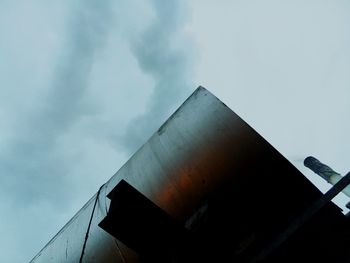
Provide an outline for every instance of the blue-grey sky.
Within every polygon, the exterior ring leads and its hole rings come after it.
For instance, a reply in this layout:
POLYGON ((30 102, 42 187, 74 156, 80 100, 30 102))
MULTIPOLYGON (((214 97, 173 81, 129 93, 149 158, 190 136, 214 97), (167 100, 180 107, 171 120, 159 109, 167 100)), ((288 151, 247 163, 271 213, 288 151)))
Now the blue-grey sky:
MULTIPOLYGON (((189 1, 136 0, 104 1, 93 0, 57 1, 31 0, 1 0, 0 5, 0 245, 0 262, 18 263, 28 262, 101 185, 105 182, 198 85, 206 87, 243 118, 324 191, 330 187, 301 166, 304 156, 312 154, 344 175, 350 167, 348 154, 350 127, 348 120, 350 113, 350 5, 347 1, 302 0, 284 1, 193 0, 189 1)), ((343 204, 348 200, 340 195, 336 202, 343 204)))
POLYGON ((350 170, 348 150, 350 143, 350 125, 348 121, 350 114, 350 3, 346 1, 312 1, 308 0, 284 1, 275 0, 261 1, 204 1, 197 0, 191 1, 192 13, 192 21, 187 30, 194 39, 199 51, 194 75, 195 83, 199 82, 210 89, 229 106, 242 117, 324 191, 330 187, 304 168, 301 161, 306 155, 314 155, 344 175, 350 170))

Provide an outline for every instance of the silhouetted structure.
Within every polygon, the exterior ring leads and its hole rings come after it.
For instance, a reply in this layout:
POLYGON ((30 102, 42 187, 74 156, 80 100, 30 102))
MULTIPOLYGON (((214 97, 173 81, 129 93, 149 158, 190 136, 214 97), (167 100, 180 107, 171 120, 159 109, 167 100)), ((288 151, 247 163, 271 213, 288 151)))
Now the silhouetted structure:
POLYGON ((346 176, 325 196, 275 149, 224 104, 201 86, 183 104, 129 160, 43 249, 31 262, 35 263, 44 262, 90 262, 106 263, 119 262, 309 262, 349 262, 348 250, 350 243, 349 222, 338 207, 328 201, 346 185, 350 176, 346 176))

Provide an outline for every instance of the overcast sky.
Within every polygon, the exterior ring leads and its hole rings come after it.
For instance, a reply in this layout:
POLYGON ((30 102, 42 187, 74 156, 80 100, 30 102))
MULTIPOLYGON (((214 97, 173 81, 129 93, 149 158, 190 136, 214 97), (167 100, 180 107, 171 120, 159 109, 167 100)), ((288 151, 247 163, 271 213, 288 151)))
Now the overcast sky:
MULTIPOLYGON (((349 171, 350 97, 350 5, 348 1, 297 0, 279 1, 193 0, 189 1, 137 0, 101 1, 97 0, 55 1, 33 0, 0 0, 0 262, 19 263, 28 262, 98 189, 163 122, 197 86, 202 85, 216 95, 244 119, 324 191, 330 187, 301 165, 306 155, 313 155, 343 174, 349 171)), ((342 205, 348 200, 341 196, 336 201, 342 205)))

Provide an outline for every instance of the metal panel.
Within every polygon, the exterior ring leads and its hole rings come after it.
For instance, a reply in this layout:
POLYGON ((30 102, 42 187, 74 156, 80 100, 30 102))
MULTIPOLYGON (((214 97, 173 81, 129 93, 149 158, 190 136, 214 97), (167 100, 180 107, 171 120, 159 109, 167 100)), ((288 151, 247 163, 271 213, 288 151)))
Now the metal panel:
MULTIPOLYGON (((120 242, 116 240, 98 227, 98 223, 105 217, 108 205, 107 194, 123 179, 178 221, 185 222, 202 204, 205 199, 210 195, 231 187, 242 180, 244 176, 260 176, 257 171, 264 172, 260 175, 269 178, 278 173, 275 165, 279 164, 278 169, 287 169, 285 176, 276 177, 277 185, 287 185, 290 177, 296 175, 295 185, 306 183, 304 177, 269 144, 248 125, 224 104, 204 88, 199 87, 183 104, 107 183, 103 186, 92 222, 89 239, 87 243, 83 262, 89 263, 96 262, 102 263, 117 262, 139 262, 137 255, 120 242)), ((94 202, 94 196, 42 250, 31 262, 36 263, 74 263, 78 262, 83 244, 85 234, 94 202)), ((292 203, 288 204, 290 213, 294 212, 293 207, 305 206, 320 195, 317 190, 304 190, 305 200, 294 199, 292 203)), ((287 190, 286 196, 293 190, 287 190)))
POLYGON ((188 241, 190 233, 186 228, 177 222, 170 216, 126 182, 123 179, 114 189, 111 193, 111 204, 107 215, 99 225, 102 228, 110 234, 120 240, 138 253, 144 259, 150 262, 159 262, 163 263, 172 258, 174 254, 178 251, 182 244, 188 241))

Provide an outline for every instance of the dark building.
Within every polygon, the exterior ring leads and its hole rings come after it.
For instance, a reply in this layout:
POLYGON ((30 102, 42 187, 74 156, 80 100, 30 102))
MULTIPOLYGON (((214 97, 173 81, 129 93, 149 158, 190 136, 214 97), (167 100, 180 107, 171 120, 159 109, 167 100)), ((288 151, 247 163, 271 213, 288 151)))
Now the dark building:
POLYGON ((46 262, 90 262, 106 263, 119 262, 304 262, 350 262, 349 248, 350 244, 349 220, 336 205, 329 200, 349 182, 350 177, 346 176, 325 196, 274 148, 223 103, 200 86, 109 181, 101 187, 97 193, 38 254, 31 263, 46 262))

